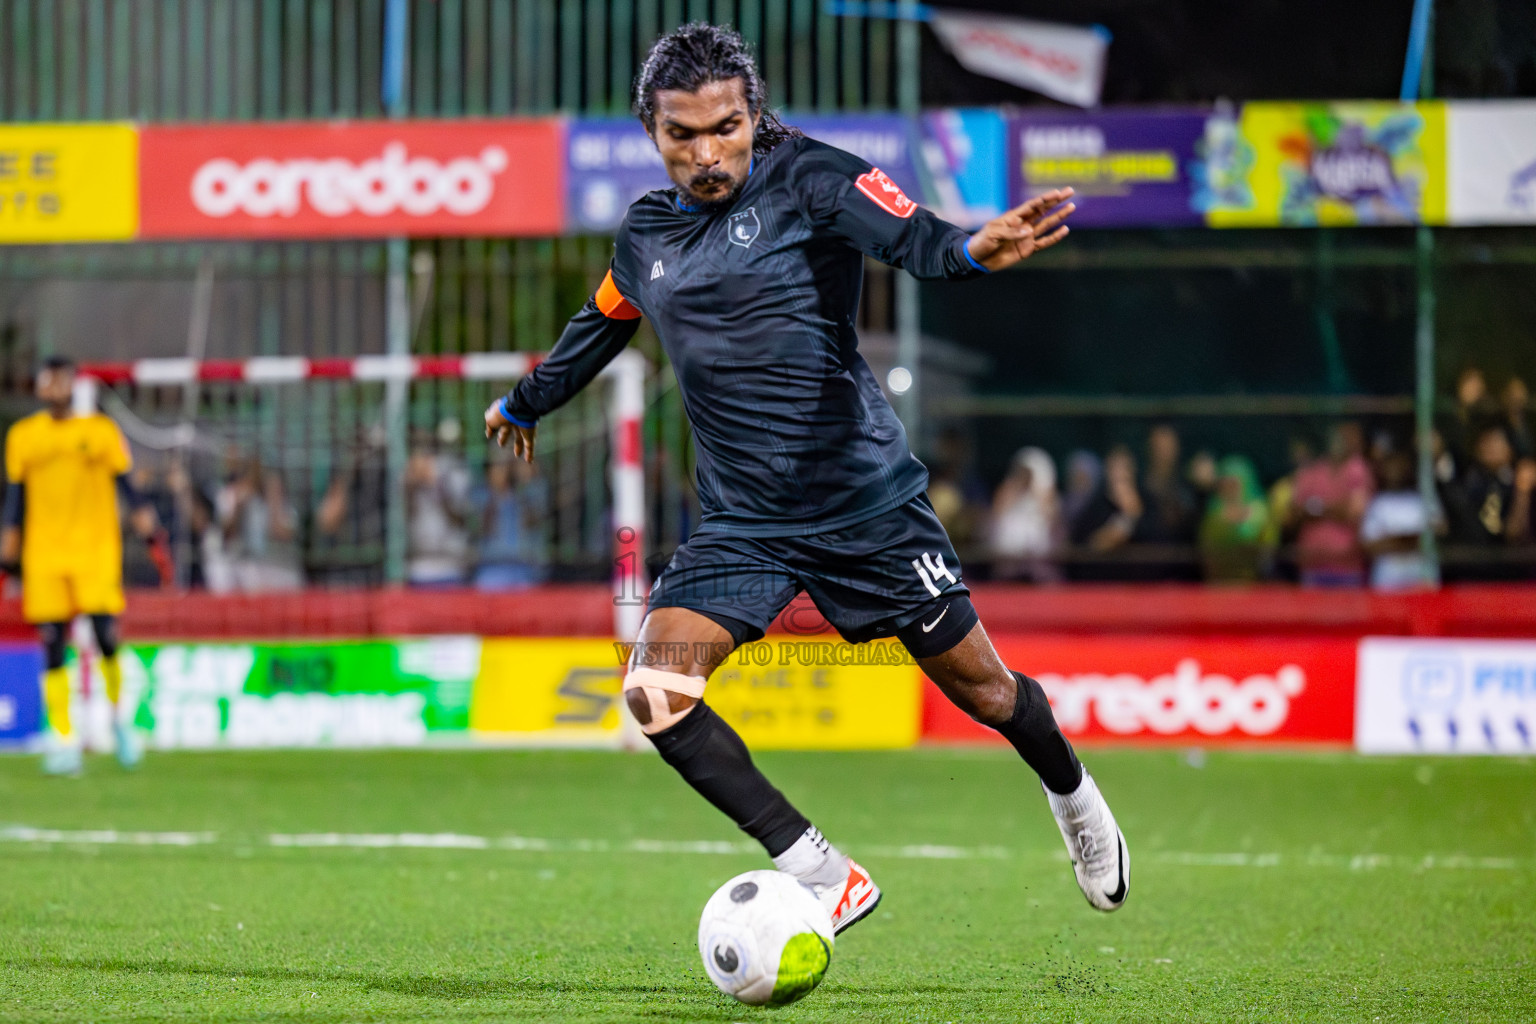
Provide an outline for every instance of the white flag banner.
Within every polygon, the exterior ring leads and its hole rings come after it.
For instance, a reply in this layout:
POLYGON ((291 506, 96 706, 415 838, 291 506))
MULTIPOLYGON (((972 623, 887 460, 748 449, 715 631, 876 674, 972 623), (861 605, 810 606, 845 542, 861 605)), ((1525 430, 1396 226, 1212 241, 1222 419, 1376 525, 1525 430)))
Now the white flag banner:
POLYGON ((992 15, 934 9, 928 22, 938 37, 964 67, 975 73, 997 78, 1081 107, 1096 107, 1100 98, 1109 33, 1100 26, 1086 27, 992 15))

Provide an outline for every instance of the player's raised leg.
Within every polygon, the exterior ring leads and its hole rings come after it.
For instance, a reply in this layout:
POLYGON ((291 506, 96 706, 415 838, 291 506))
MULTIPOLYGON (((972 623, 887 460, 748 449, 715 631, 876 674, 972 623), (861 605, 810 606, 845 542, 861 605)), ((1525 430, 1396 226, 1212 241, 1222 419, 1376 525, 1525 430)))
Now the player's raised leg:
POLYGON ((1070 856, 1078 883, 1091 905, 1103 911, 1117 910, 1127 898, 1130 868, 1126 843, 1106 802, 1054 720, 1046 694, 1037 681, 1007 668, 991 643, 966 596, 952 598, 963 618, 974 623, 957 644, 937 655, 923 657, 915 651, 919 665, 952 702, 976 720, 999 731, 1040 778, 1070 856))
POLYGON ((831 915, 835 933, 844 930, 873 910, 881 895, 862 868, 837 850, 758 770, 740 736, 703 701, 707 679, 737 645, 730 632, 711 618, 683 607, 654 608, 644 620, 624 684, 626 704, 660 754, 695 790, 762 845, 778 869, 793 875, 813 888, 831 915))
POLYGON ((41 682, 44 705, 50 730, 44 754, 43 771, 50 775, 76 775, 81 773, 83 766, 81 742, 73 727, 71 711, 71 683, 66 661, 69 622, 40 622, 37 627, 43 648, 44 666, 41 682))

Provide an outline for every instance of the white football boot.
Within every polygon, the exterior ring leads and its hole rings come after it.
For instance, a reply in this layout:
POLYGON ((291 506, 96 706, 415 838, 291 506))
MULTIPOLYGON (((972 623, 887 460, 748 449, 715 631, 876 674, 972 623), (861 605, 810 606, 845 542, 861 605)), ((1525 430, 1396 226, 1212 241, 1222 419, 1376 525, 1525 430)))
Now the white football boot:
POLYGON ((1128 894, 1130 867, 1125 841, 1108 806, 1086 768, 1078 790, 1066 795, 1057 794, 1042 786, 1067 848, 1078 884, 1090 904, 1101 911, 1110 912, 1122 906, 1128 894))
POLYGON ((116 756, 122 768, 130 770, 137 768, 143 759, 143 742, 137 731, 131 722, 118 721, 114 725, 116 756))
POLYGON ((842 882, 831 885, 812 885, 811 887, 831 917, 834 937, 873 912, 883 895, 864 869, 851 858, 847 858, 848 872, 842 882))
POLYGON ((55 734, 51 736, 43 757, 43 771, 46 775, 62 777, 76 777, 83 773, 82 747, 77 739, 66 739, 55 734))

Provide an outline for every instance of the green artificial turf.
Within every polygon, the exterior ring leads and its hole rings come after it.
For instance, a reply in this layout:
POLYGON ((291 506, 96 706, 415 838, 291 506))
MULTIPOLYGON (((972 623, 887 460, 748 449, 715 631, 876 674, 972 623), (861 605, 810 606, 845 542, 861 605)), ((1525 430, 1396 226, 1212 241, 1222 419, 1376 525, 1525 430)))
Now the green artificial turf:
POLYGON ((1366 759, 1347 754, 1095 751, 1085 754, 1126 832, 1134 864, 1130 901, 1117 915, 1093 912, 1077 891, 1043 798, 1028 771, 1004 752, 929 750, 886 754, 769 754, 764 769, 833 839, 862 860, 887 894, 878 912, 838 941, 827 980, 803 1002, 779 1011, 742 1007, 712 989, 694 946, 699 908, 723 880, 767 861, 653 756, 572 752, 241 753, 153 755, 135 775, 93 758, 83 779, 41 779, 34 759, 0 758, 0 1020, 9 1021, 989 1021, 1532 1021, 1536 1008, 1536 763, 1526 760, 1366 759), (456 843, 448 848, 293 845, 304 843, 456 843))

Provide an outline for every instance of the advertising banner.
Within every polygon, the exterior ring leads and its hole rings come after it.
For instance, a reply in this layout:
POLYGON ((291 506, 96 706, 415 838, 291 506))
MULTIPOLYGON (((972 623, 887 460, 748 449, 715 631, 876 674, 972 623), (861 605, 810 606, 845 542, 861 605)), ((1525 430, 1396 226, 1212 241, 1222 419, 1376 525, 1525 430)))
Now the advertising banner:
POLYGON ((33 124, 0 126, 0 243, 30 243, 125 240, 134 237, 138 221, 137 133, 131 124, 33 124))
POLYGON ((892 639, 857 646, 823 639, 790 638, 776 635, 741 648, 712 676, 706 698, 712 708, 736 729, 751 749, 806 749, 821 750, 910 748, 918 739, 920 719, 919 672, 904 648, 892 639))
POLYGON ((974 229, 1001 214, 1009 202, 1008 176, 1006 172, 1007 121, 998 110, 987 108, 927 110, 921 118, 923 160, 931 188, 928 205, 942 218, 968 229, 974 229))
POLYGON ((463 738, 468 726, 472 690, 481 663, 479 638, 444 636, 417 640, 308 643, 254 643, 135 645, 127 648, 123 663, 125 696, 137 694, 135 724, 149 733, 152 746, 163 749, 282 747, 411 747, 443 739, 463 738))
MULTIPOLYGON (((658 151, 636 119, 583 119, 570 122, 566 145, 566 183, 571 232, 609 232, 618 227, 629 205, 649 191, 673 187, 658 151)), ((783 114, 785 122, 800 128, 806 135, 859 156, 887 173, 905 193, 916 198, 926 196, 917 164, 916 132, 910 121, 898 115, 847 115, 783 114)))
POLYGON ((1536 223, 1536 100, 1447 103, 1448 223, 1459 225, 1536 223))
POLYGON ((1219 114, 1210 118, 1200 150, 1204 165, 1198 202, 1213 227, 1328 226, 1434 224, 1445 222, 1445 105, 1429 101, 1416 104, 1364 101, 1301 103, 1259 102, 1244 104, 1237 120, 1219 114))
POLYGON ((1360 644, 1355 737, 1357 748, 1364 753, 1532 754, 1536 735, 1536 641, 1509 641, 1436 639, 1366 638, 1360 644))
MULTIPOLYGON (((1356 641, 1345 639, 1166 637, 1090 637, 1055 635, 1005 635, 992 638, 1005 664, 1040 681, 1063 732, 1071 739, 1207 745, 1271 742, 1347 744, 1352 740, 1356 641)), ((923 738, 931 741, 1004 742, 995 732, 978 725, 948 702, 931 683, 925 684, 923 738)))
POLYGON ((21 644, 0 644, 0 746, 23 744, 41 729, 42 722, 39 678, 42 667, 41 651, 37 643, 21 644))
POLYGON ((143 127, 140 142, 142 238, 290 238, 473 235, 478 236, 554 235, 564 229, 562 127, 556 119, 503 119, 493 120, 252 123, 143 127))
POLYGON ((482 640, 481 665, 470 710, 469 725, 476 739, 513 745, 562 746, 619 746, 623 743, 624 725, 621 716, 621 659, 612 642, 599 639, 527 638, 482 640))
POLYGON ((1207 114, 1201 111, 1071 113, 1058 111, 1021 112, 1008 118, 1008 185, 1010 206, 1053 188, 1070 186, 1076 190, 1072 227, 1199 226, 1205 221, 1193 204, 1193 178, 1197 147, 1204 136, 1207 114))

